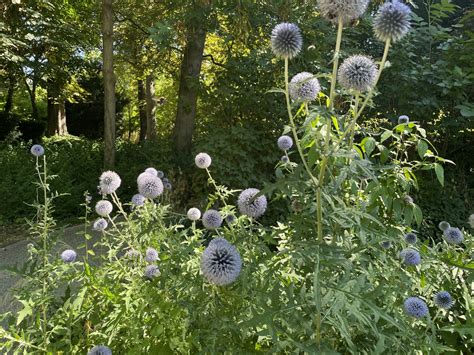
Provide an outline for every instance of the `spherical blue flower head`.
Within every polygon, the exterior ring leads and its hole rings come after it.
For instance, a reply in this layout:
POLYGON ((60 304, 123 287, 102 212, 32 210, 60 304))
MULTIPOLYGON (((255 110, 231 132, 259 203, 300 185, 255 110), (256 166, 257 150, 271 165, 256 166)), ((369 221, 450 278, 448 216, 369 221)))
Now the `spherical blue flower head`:
POLYGON ((143 195, 139 194, 135 194, 132 198, 131 200, 132 204, 136 206, 140 206, 144 205, 146 199, 143 195))
POLYGON ((99 183, 100 189, 102 194, 111 194, 113 193, 120 187, 121 183, 121 179, 119 175, 115 172, 111 171, 107 171, 103 173, 102 173, 99 179, 99 183))
POLYGON ((417 297, 410 297, 405 300, 404 305, 405 312, 409 315, 416 318, 421 318, 427 316, 429 312, 428 306, 426 304, 423 300, 417 297))
POLYGON ((164 177, 162 180, 164 184, 169 183, 170 182, 168 178, 164 177))
POLYGON ((149 174, 147 174, 139 178, 138 183, 138 190, 141 195, 147 198, 153 199, 158 197, 163 193, 164 187, 161 179, 156 176, 149 174))
POLYGON ((147 265, 144 271, 144 277, 151 280, 152 279, 160 275, 161 273, 158 266, 156 265, 147 265))
POLYGON ((452 244, 459 244, 463 242, 464 238, 463 234, 459 228, 450 227, 443 231, 443 236, 447 243, 452 244))
POLYGON ((97 231, 101 231, 105 230, 108 226, 108 222, 103 218, 100 218, 96 220, 93 225, 93 229, 97 231))
POLYGON ((40 156, 44 155, 44 149, 41 145, 35 144, 37 145, 33 145, 30 150, 31 154, 36 157, 40 157, 40 156))
POLYGON ((237 202, 240 213, 254 218, 258 218, 265 213, 267 206, 267 200, 265 196, 261 195, 256 198, 254 197, 261 192, 260 190, 253 188, 249 188, 242 191, 239 196, 237 202))
POLYGON ((191 221, 195 221, 201 218, 201 213, 199 209, 195 208, 190 208, 187 212, 187 216, 191 221))
POLYGON ((134 249, 130 249, 125 253, 125 257, 130 260, 137 260, 141 259, 141 253, 138 251, 134 249))
POLYGON ((164 184, 164 188, 167 190, 172 190, 172 184, 169 182, 165 182, 164 184))
POLYGON ((409 117, 405 115, 401 115, 403 116, 399 116, 398 120, 398 124, 408 124, 409 122, 409 117))
POLYGON ((148 262, 154 262, 158 260, 159 260, 159 258, 157 250, 153 248, 147 248, 146 253, 145 260, 148 262))
POLYGON ((64 250, 61 254, 61 258, 64 262, 69 263, 74 262, 77 256, 76 252, 74 250, 70 249, 68 250, 64 250))
POLYGON ((235 281, 239 275, 241 270, 242 264, 240 255, 235 247, 223 238, 216 238, 210 242, 208 247, 204 251, 201 258, 201 270, 205 278, 211 283, 220 286, 227 285, 235 281))
POLYGON ((106 200, 101 200, 96 203, 95 210, 98 215, 102 217, 106 217, 112 212, 113 208, 113 206, 111 202, 106 200))
POLYGON ((302 36, 300 30, 298 26, 292 23, 280 23, 272 30, 271 37, 271 45, 273 53, 278 57, 290 59, 298 55, 302 48, 302 42, 303 44, 302 36))
POLYGON ((151 167, 146 169, 145 170, 145 171, 143 172, 148 173, 152 175, 160 177, 158 176, 158 172, 155 168, 151 167))
POLYGON ((282 135, 284 136, 279 137, 277 141, 278 148, 284 151, 286 151, 290 149, 293 145, 293 141, 292 138, 286 135, 282 135))
POLYGON ((205 228, 208 229, 215 229, 220 227, 223 221, 222 217, 219 211, 214 210, 210 209, 211 210, 206 211, 202 217, 202 222, 205 228))
POLYGON ((112 351, 109 347, 102 345, 95 345, 88 353, 88 355, 112 355, 112 351))
POLYGON ((320 87, 319 81, 315 78, 313 74, 306 72, 301 72, 292 78, 289 84, 289 93, 292 99, 297 102, 310 102, 314 100, 319 93, 321 88, 320 87))
POLYGON ((231 224, 235 222, 236 220, 236 216, 232 214, 228 214, 230 215, 227 215, 225 219, 226 223, 230 225, 231 224))
POLYGON ((369 0, 318 0, 318 7, 320 11, 322 16, 331 21, 338 24, 338 18, 341 17, 344 24, 347 24, 363 15, 364 12, 366 11, 369 0))
POLYGON ((404 238, 407 243, 410 244, 415 244, 417 242, 417 238, 416 234, 410 232, 410 233, 405 234, 404 238))
POLYGON ((421 257, 418 251, 408 248, 407 249, 403 249, 400 253, 400 255, 403 259, 403 261, 406 265, 413 266, 417 265, 421 263, 421 257))
POLYGON ((280 159, 283 164, 286 164, 290 162, 290 160, 288 156, 285 155, 280 158, 282 159, 280 159))
POLYGON ((198 168, 205 169, 209 168, 212 162, 212 160, 209 154, 205 153, 200 153, 196 155, 195 159, 195 163, 198 168))
POLYGON ((157 176, 162 179, 166 176, 165 175, 163 171, 158 170, 157 172, 157 176))
POLYGON ((441 221, 438 225, 438 227, 442 232, 443 230, 443 232, 449 228, 450 228, 450 224, 449 223, 445 221, 441 221))
POLYGON ((410 23, 411 9, 403 3, 397 0, 391 0, 393 1, 388 1, 380 7, 374 19, 374 31, 377 38, 382 41, 390 40, 395 42, 403 38, 407 34, 411 27, 410 23))
POLYGON ((448 291, 441 291, 434 295, 434 303, 439 307, 445 309, 449 309, 454 305, 454 301, 448 291))
POLYGON ((392 245, 390 241, 382 241, 380 244, 382 248, 387 249, 391 248, 392 245))
POLYGON ((340 83, 344 88, 364 92, 372 88, 375 84, 377 73, 377 68, 374 62, 369 57, 361 55, 354 55, 344 60, 338 71, 338 79, 340 83))

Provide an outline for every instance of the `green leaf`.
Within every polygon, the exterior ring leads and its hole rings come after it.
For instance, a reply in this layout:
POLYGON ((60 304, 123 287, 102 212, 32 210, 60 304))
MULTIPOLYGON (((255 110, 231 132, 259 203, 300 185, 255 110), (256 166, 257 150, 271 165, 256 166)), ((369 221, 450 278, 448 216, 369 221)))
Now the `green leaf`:
POLYGON ((444 186, 444 170, 443 166, 438 163, 435 163, 434 167, 436 175, 441 185, 444 186))
POLYGON ((374 138, 370 137, 366 138, 365 138, 363 143, 364 145, 364 149, 367 155, 368 156, 372 155, 371 154, 375 148, 376 142, 374 138))
POLYGON ((392 131, 388 131, 388 130, 383 133, 382 133, 380 142, 382 143, 383 142, 392 136, 392 131))
POLYGON ((418 143, 417 147, 418 153, 420 157, 420 158, 424 158, 425 155, 428 149, 428 144, 423 140, 419 140, 418 143))
POLYGON ((422 211, 420 207, 416 205, 415 204, 413 211, 414 217, 416 222, 418 226, 420 226, 422 222, 422 211))
POLYGON ((33 313, 32 307, 30 305, 27 301, 21 300, 20 301, 23 305, 24 306, 23 309, 18 312, 17 317, 16 325, 19 325, 27 316, 31 316, 33 313))

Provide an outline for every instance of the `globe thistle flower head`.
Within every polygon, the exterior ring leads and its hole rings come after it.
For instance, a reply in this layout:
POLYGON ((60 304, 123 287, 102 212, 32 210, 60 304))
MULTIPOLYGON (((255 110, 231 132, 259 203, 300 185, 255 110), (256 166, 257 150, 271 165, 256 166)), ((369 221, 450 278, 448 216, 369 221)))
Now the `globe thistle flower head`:
POLYGON ((147 176, 142 176, 138 181, 138 192, 144 197, 152 199, 156 198, 162 194, 164 187, 161 179, 156 176, 149 174, 145 175, 147 176))
POLYGON ((36 157, 40 157, 40 156, 44 155, 44 149, 41 145, 37 144, 36 144, 32 146, 30 150, 31 154, 36 157))
POLYGON ((404 235, 404 240, 405 238, 406 243, 411 244, 416 244, 417 240, 417 235, 411 232, 404 235))
POLYGON ((208 246, 204 251, 201 257, 201 270, 203 275, 208 282, 220 286, 227 285, 235 281, 239 275, 241 270, 242 264, 240 255, 235 247, 223 238, 216 238, 210 242, 208 246))
POLYGON ((290 162, 290 160, 288 156, 285 155, 281 157, 280 160, 283 164, 286 164, 290 162))
POLYGON ((120 187, 121 183, 121 179, 118 174, 112 171, 107 171, 103 173, 102 173, 99 179, 99 184, 102 194, 111 194, 113 193, 120 187))
POLYGON ((190 208, 187 212, 187 216, 191 221, 195 221, 200 219, 201 215, 200 209, 192 207, 194 208, 190 208))
POLYGON ((405 265, 411 266, 415 266, 421 263, 421 257, 418 251, 408 248, 407 249, 403 249, 400 253, 400 257, 402 258, 405 265))
POLYGON ((338 23, 339 16, 341 17, 344 24, 349 23, 363 15, 367 8, 369 0, 318 0, 317 3, 322 16, 334 23, 338 23))
POLYGON ((234 214, 230 214, 226 216, 225 220, 228 225, 233 224, 236 220, 237 219, 235 215, 234 214))
POLYGON ((112 212, 113 208, 113 206, 111 202, 106 200, 101 200, 96 203, 95 210, 98 215, 102 217, 106 217, 112 212))
POLYGON ((408 32, 411 26, 410 22, 411 10, 407 5, 397 0, 392 0, 385 3, 380 7, 374 19, 374 28, 375 36, 380 40, 384 42, 388 40, 395 42, 403 38, 408 32))
POLYGON ((103 231, 108 227, 108 223, 104 218, 100 218, 96 220, 93 225, 93 229, 97 231, 103 231))
POLYGON ((165 182, 164 185, 164 189, 168 190, 172 190, 172 184, 169 182, 165 182))
POLYGON ((449 309, 454 305, 454 301, 448 291, 441 291, 437 293, 436 293, 434 297, 434 303, 439 307, 445 309, 449 309))
POLYGON ((158 172, 155 168, 151 167, 150 167, 144 170, 146 171, 143 172, 156 176, 158 176, 158 172))
POLYGON ((392 245, 390 241, 382 241, 380 244, 382 248, 387 249, 391 248, 392 245))
POLYGON ((290 149, 293 145, 293 141, 292 138, 286 135, 282 135, 282 136, 278 138, 277 142, 278 148, 284 151, 286 151, 290 149))
POLYGON ((109 347, 102 345, 95 345, 88 353, 88 355, 112 355, 112 351, 109 347))
POLYGON ((153 264, 151 265, 147 265, 145 268, 144 273, 144 277, 150 280, 151 280, 160 275, 161 273, 158 266, 153 264))
POLYGON ((195 163, 198 168, 205 169, 209 168, 209 167, 211 164, 212 160, 210 156, 206 153, 200 153, 196 155, 195 159, 195 163))
POLYGON ((74 262, 77 256, 77 254, 74 250, 70 249, 66 250, 64 250, 61 254, 61 259, 66 263, 70 263, 74 262))
POLYGON ((164 184, 165 184, 170 182, 168 178, 164 177, 163 176, 162 181, 164 184))
POLYGON ((143 172, 139 174, 137 178, 137 184, 139 184, 141 180, 147 177, 152 176, 156 176, 147 172, 143 172))
POLYGON ((452 244, 459 244, 463 242, 464 238, 462 231, 458 228, 450 227, 446 229, 445 229, 443 233, 443 236, 447 243, 452 244))
POLYGON ((202 222, 205 228, 208 229, 214 229, 219 228, 222 224, 223 220, 221 215, 219 211, 211 209, 210 209, 203 214, 202 218, 202 222))
POLYGON ((451 227, 449 223, 445 221, 441 221, 438 225, 438 227, 442 232, 443 230, 443 232, 447 229, 451 227))
POLYGON ((272 29, 271 38, 271 45, 273 53, 278 57, 291 59, 299 54, 302 48, 302 44, 303 42, 301 32, 298 26, 292 23, 280 23, 272 29))
POLYGON ((157 176, 162 179, 166 176, 165 175, 163 171, 158 170, 157 172, 157 176))
POLYGON ((338 71, 338 80, 344 88, 364 92, 368 90, 374 86, 377 75, 377 68, 374 62, 369 57, 361 55, 354 55, 344 60, 338 71))
POLYGON ((399 116, 398 120, 398 124, 408 124, 409 122, 409 117, 405 115, 400 115, 402 116, 399 116))
POLYGON ((248 188, 240 193, 237 203, 240 213, 254 218, 258 218, 265 213, 267 206, 267 198, 263 195, 256 197, 256 195, 260 193, 260 190, 253 188, 248 188))
POLYGON ((404 302, 404 308, 406 313, 411 316, 417 318, 422 318, 428 315, 429 311, 428 307, 425 302, 421 299, 417 297, 408 297, 404 302))
POLYGON ((139 194, 136 194, 132 197, 131 202, 134 206, 140 206, 144 205, 146 199, 143 195, 139 194))
POLYGON ((159 260, 159 258, 157 250, 153 248, 149 247, 150 248, 147 248, 145 256, 145 260, 148 262, 154 262, 158 260, 159 260))
POLYGON ((135 249, 130 249, 126 251, 125 256, 127 259, 132 260, 137 260, 141 259, 141 253, 135 249))
POLYGON ((297 102, 309 102, 314 101, 321 89, 319 82, 314 76, 313 74, 306 72, 301 72, 292 78, 289 84, 289 93, 292 99, 297 102))

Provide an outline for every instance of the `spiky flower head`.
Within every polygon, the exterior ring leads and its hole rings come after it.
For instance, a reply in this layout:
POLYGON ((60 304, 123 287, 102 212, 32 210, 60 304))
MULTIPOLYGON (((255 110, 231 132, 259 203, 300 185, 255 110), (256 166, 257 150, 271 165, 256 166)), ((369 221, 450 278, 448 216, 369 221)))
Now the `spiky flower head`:
POLYGON ((166 176, 165 175, 163 171, 158 170, 157 172, 157 176, 162 179, 166 176))
POLYGON ((410 232, 404 235, 404 237, 405 241, 409 244, 415 244, 417 242, 417 238, 416 234, 410 232))
POLYGON ((147 177, 150 176, 156 176, 147 172, 143 172, 139 174, 137 178, 137 184, 139 184, 142 179, 147 177))
POLYGON ((104 218, 100 218, 96 220, 93 225, 93 229, 97 231, 102 231, 106 229, 108 225, 108 223, 104 218))
POLYGON ((255 218, 259 217, 265 213, 267 206, 267 198, 263 195, 256 197, 256 195, 260 193, 260 190, 253 188, 249 188, 242 191, 239 196, 237 202, 240 213, 255 218))
POLYGON ((400 253, 400 257, 404 260, 403 261, 406 265, 413 266, 417 265, 421 263, 421 257, 418 251, 409 248, 405 248, 407 249, 403 249, 400 253))
POLYGON ((229 223, 229 225, 234 223, 237 219, 235 215, 234 214, 230 214, 226 216, 225 220, 228 225, 229 223))
POLYGON ((187 216, 191 221, 195 221, 199 219, 201 217, 201 213, 199 209, 192 207, 194 208, 190 208, 187 212, 187 216))
POLYGON ((106 217, 112 212, 113 208, 113 206, 111 202, 106 200, 101 200, 96 203, 95 210, 98 215, 102 217, 106 217))
POLYGON ((99 184, 102 194, 111 194, 113 193, 120 187, 121 183, 121 179, 119 175, 115 172, 111 171, 107 171, 102 173, 99 179, 99 184))
POLYGON ((454 301, 451 296, 449 292, 445 291, 441 291, 437 293, 436 293, 434 297, 434 302, 438 307, 446 309, 450 309, 454 304, 454 301))
POLYGON ((138 181, 138 190, 141 195, 147 198, 153 199, 156 198, 163 193, 164 186, 161 179, 156 176, 149 174, 141 177, 138 181))
POLYGON ((112 350, 108 347, 104 345, 95 345, 88 353, 88 355, 112 355, 112 350))
POLYGON ((271 38, 271 45, 273 53, 278 57, 290 59, 298 55, 302 48, 302 44, 303 42, 301 32, 299 28, 296 24, 290 23, 280 23, 272 29, 271 38))
POLYGON ((297 102, 309 102, 314 101, 321 89, 318 79, 315 78, 314 75, 308 72, 302 72, 295 75, 291 80, 289 84, 289 93, 292 99, 297 102))
POLYGON ((391 248, 392 245, 390 241, 382 241, 380 244, 382 248, 387 249, 391 248))
POLYGON ((347 24, 363 15, 367 8, 369 0, 318 0, 318 7, 320 11, 322 16, 331 21, 337 24, 340 16, 344 24, 347 24))
POLYGON ((344 88, 363 92, 368 90, 374 86, 377 74, 377 68, 374 62, 369 57, 361 55, 354 55, 344 60, 338 71, 338 80, 344 88))
POLYGON ((74 262, 77 256, 77 254, 74 250, 70 249, 66 250, 64 250, 61 254, 61 258, 65 263, 69 263, 74 262))
POLYGON ((151 167, 148 168, 144 170, 146 171, 143 172, 148 173, 152 175, 157 176, 158 176, 158 172, 155 168, 151 167))
POLYGON ((280 158, 280 159, 283 164, 286 164, 290 162, 290 160, 288 156, 285 155, 280 158))
POLYGON ((242 264, 240 255, 236 248, 226 240, 223 238, 217 238, 212 240, 204 251, 201 257, 201 270, 204 277, 211 283, 220 286, 227 285, 235 281, 239 275, 241 270, 242 264))
POLYGON ((132 260, 136 260, 141 259, 141 253, 135 249, 134 250, 133 248, 126 251, 125 256, 126 258, 132 260))
POLYGON ((399 116, 398 120, 398 124, 408 124, 409 122, 409 117, 406 115, 403 115, 399 116))
POLYGON ((205 212, 202 217, 202 222, 205 228, 208 229, 215 229, 220 227, 223 221, 220 212, 216 210, 210 209, 205 212))
POLYGON ((164 184, 164 188, 167 190, 172 190, 172 184, 169 182, 165 182, 164 184))
POLYGON ((388 40, 395 42, 403 38, 407 34, 411 27, 410 23, 411 9, 403 3, 397 0, 392 0, 385 3, 380 7, 374 19, 374 28, 375 36, 380 40, 384 42, 388 40))
POLYGON ((277 141, 278 148, 284 151, 286 151, 290 149, 293 145, 293 141, 292 138, 286 135, 283 135, 279 137, 277 141))
POLYGON ((210 156, 206 153, 200 153, 196 155, 195 159, 195 163, 198 168, 205 169, 209 168, 209 167, 211 164, 212 160, 210 156))
POLYGON ((438 225, 438 228, 442 231, 444 232, 446 229, 450 228, 450 224, 449 223, 445 221, 441 221, 438 225))
POLYGON ((139 194, 135 194, 132 198, 131 200, 132 204, 136 206, 140 206, 144 205, 146 199, 143 195, 139 194))
POLYGON ((162 181, 164 184, 170 182, 168 178, 164 177, 163 176, 162 181))
POLYGON ((416 318, 420 318, 424 317, 429 314, 429 310, 427 304, 421 299, 417 297, 408 297, 404 302, 404 308, 406 313, 411 316, 416 318))
POLYGON ((152 279, 160 275, 161 273, 158 266, 153 264, 151 265, 147 265, 145 268, 144 273, 144 277, 151 280, 152 279))
POLYGON ((443 236, 447 243, 452 244, 459 244, 463 242, 464 238, 462 231, 458 228, 450 227, 446 229, 445 229, 443 233, 443 236))
POLYGON ((40 156, 44 155, 44 149, 41 145, 37 144, 36 144, 32 146, 30 150, 31 154, 36 157, 40 157, 40 156))
POLYGON ((159 260, 159 258, 157 250, 153 248, 149 247, 150 248, 147 248, 145 256, 145 260, 148 262, 154 262, 158 260, 159 260))

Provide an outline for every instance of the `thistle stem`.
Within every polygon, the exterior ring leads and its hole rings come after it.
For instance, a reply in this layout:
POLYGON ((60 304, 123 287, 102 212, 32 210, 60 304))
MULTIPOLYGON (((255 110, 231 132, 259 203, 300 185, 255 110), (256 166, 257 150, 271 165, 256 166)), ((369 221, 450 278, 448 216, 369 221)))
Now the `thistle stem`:
POLYGON ((226 206, 227 206, 224 196, 221 196, 220 192, 219 191, 218 187, 215 181, 209 171, 208 168, 205 168, 206 171, 209 178, 209 180, 214 187, 219 197, 222 201, 225 207, 226 206))
POLYGON ((336 45, 333 60, 333 69, 332 73, 330 90, 329 101, 329 110, 332 111, 334 107, 335 87, 336 87, 337 77, 338 64, 340 51, 341 39, 342 41, 343 22, 342 17, 338 17, 338 29, 336 41, 336 45))
POLYGON ((355 94, 354 113, 354 117, 351 122, 351 124, 349 128, 350 134, 349 147, 352 147, 354 137, 355 133, 355 128, 357 119, 356 116, 358 111, 359 99, 359 92, 357 92, 356 96, 355 94))

